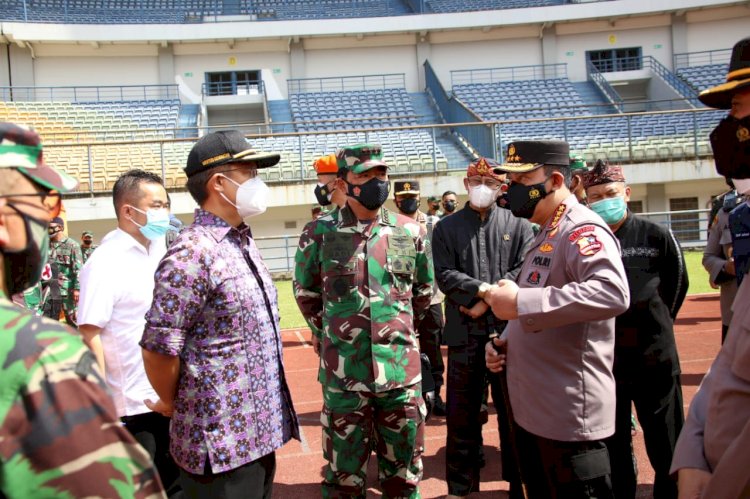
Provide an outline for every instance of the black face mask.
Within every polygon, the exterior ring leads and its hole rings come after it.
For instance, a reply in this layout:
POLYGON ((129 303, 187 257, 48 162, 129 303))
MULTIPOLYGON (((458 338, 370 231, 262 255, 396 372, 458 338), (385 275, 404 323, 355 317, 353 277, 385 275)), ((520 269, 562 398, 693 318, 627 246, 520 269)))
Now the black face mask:
POLYGON ((413 214, 417 211, 419 204, 419 200, 416 198, 405 198, 400 200, 399 207, 400 211, 404 213, 409 215, 413 214))
POLYGON ((348 195, 357 200, 364 207, 369 210, 374 210, 379 208, 384 204, 388 197, 390 189, 390 182, 386 180, 380 180, 376 176, 361 185, 354 185, 348 182, 348 195))
POLYGON ((83 241, 83 246, 89 247, 92 243, 92 240, 88 240, 86 239, 84 240, 83 241))
POLYGON ((750 116, 738 120, 732 116, 726 116, 710 134, 710 140, 715 160, 716 169, 719 175, 731 178, 739 179, 750 178, 750 116))
POLYGON ((447 201, 443 203, 443 206, 446 212, 451 213, 455 210, 456 206, 456 202, 454 201, 447 201))
POLYGON ((322 186, 317 184, 314 190, 314 194, 319 205, 323 206, 327 206, 333 203, 329 197, 332 193, 332 190, 328 188, 328 184, 322 186))
POLYGON ((49 235, 46 230, 48 223, 25 214, 11 205, 10 206, 23 218, 25 227, 27 241, 25 249, 12 251, 3 250, 4 272, 5 284, 10 295, 22 292, 38 283, 41 278, 42 272, 47 262, 49 241, 49 235))
POLYGON ((533 215, 537 204, 550 193, 546 191, 545 185, 546 180, 537 184, 527 186, 522 184, 513 182, 508 189, 508 198, 511 211, 515 217, 530 219, 533 215))

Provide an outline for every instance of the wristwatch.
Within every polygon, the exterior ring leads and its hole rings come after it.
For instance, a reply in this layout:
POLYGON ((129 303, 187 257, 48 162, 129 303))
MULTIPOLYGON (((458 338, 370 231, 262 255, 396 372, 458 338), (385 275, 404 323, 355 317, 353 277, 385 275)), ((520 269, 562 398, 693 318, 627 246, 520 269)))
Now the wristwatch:
POLYGON ((484 299, 486 294, 491 288, 491 284, 484 282, 479 286, 478 290, 477 295, 480 299, 484 299))

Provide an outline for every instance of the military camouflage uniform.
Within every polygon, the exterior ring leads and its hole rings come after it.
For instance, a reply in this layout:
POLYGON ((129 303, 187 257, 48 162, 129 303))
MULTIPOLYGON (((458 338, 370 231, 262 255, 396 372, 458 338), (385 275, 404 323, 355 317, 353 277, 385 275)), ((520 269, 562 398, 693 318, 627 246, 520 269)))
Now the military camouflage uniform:
POLYGON ((91 244, 89 247, 85 247, 82 245, 80 246, 81 250, 82 258, 82 264, 85 264, 88 259, 95 249, 99 247, 95 244, 91 244))
POLYGON ((323 428, 323 451, 328 462, 323 483, 323 497, 365 497, 366 466, 372 444, 378 453, 379 475, 384 497, 419 497, 418 483, 422 475, 423 425, 426 412, 420 391, 421 367, 414 322, 428 308, 432 294, 433 270, 426 232, 416 221, 382 208, 373 223, 360 223, 349 207, 345 206, 307 224, 300 239, 295 268, 295 295, 302 313, 321 345, 318 380, 323 384, 324 405, 321 417, 323 428))
POLYGON ((72 326, 76 326, 76 313, 77 305, 74 299, 73 292, 80 290, 79 275, 83 263, 83 259, 80 245, 70 237, 66 237, 58 242, 50 241, 50 249, 49 260, 52 265, 56 264, 59 272, 60 293, 62 300, 63 309, 67 323, 72 326))
POLYGON ((165 497, 161 485, 147 454, 118 421, 93 355, 76 334, 56 322, 34 316, 0 296, 0 395, 0 496, 14 498, 45 497, 165 497))

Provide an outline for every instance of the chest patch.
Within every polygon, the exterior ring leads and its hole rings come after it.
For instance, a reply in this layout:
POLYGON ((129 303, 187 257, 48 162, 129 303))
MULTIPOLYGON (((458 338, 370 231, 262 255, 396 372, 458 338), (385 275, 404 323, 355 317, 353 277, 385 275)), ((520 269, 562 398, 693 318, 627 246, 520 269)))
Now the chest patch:
POLYGON ((529 273, 529 274, 526 279, 527 283, 528 283, 534 286, 538 285, 541 279, 541 275, 539 271, 534 270, 529 273))
POLYGON ((547 256, 537 255, 535 255, 532 260, 532 265, 535 266, 543 267, 547 268, 550 266, 551 262, 551 258, 547 256))

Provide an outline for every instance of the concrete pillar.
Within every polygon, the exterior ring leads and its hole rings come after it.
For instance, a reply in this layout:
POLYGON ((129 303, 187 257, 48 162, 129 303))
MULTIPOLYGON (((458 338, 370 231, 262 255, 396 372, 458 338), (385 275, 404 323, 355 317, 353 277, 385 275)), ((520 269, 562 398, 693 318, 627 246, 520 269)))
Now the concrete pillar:
POLYGON ((417 34, 418 38, 416 48, 416 59, 419 91, 425 91, 426 85, 424 70, 424 62, 430 59, 431 53, 431 44, 428 40, 428 35, 417 34))
MULTIPOLYGON (((679 15, 673 13, 671 28, 672 53, 675 54, 684 53, 688 52, 687 33, 687 23, 685 14, 679 15)), ((671 70, 675 70, 674 61, 669 61, 669 66, 668 66, 671 70)), ((668 61, 661 61, 666 65, 668 61)))
POLYGON ((666 192, 666 183, 650 183, 646 185, 646 206, 643 207, 646 212, 660 212, 669 211, 669 204, 666 192))
POLYGON ((30 49, 21 47, 16 44, 11 44, 9 47, 9 84, 15 87, 35 87, 34 63, 30 49))
MULTIPOLYGON (((0 44, 0 86, 5 87, 10 86, 9 61, 9 44, 0 44)), ((6 96, 0 96, 0 101, 8 97, 6 96)))
MULTIPOLYGON (((542 64, 555 64, 558 62, 557 57, 557 37, 555 29, 553 25, 543 27, 540 37, 541 35, 542 64)), ((545 78, 553 78, 557 76, 552 70, 546 70, 545 78)))
POLYGON ((175 73, 174 52, 171 44, 167 44, 166 46, 160 46, 158 50, 158 65, 159 83, 163 85, 168 85, 175 84, 175 73))
POLYGON ((290 52, 290 78, 295 79, 300 78, 304 78, 307 76, 306 71, 306 55, 302 41, 295 39, 297 40, 292 40, 289 46, 290 52))

